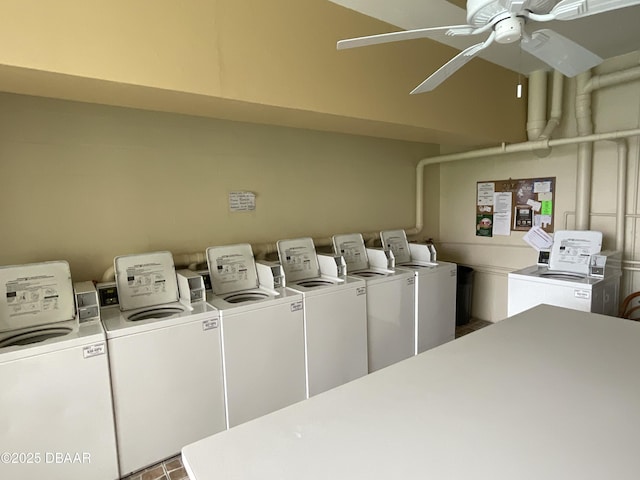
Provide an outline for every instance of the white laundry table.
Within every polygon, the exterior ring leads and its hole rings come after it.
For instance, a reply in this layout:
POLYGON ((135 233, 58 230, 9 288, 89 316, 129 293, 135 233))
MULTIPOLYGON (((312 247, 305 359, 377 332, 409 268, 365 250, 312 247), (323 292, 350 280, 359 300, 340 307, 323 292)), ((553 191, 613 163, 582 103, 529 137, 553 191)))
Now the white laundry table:
POLYGON ((640 323, 626 320, 543 305, 320 395, 184 447, 183 461, 191 480, 357 480, 398 479, 585 480, 640 479, 640 323))

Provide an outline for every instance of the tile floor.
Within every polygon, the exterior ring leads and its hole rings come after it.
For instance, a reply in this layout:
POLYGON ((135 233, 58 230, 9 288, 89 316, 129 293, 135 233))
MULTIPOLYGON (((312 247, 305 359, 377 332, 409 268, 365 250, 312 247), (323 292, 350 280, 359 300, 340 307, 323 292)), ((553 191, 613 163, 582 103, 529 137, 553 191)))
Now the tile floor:
MULTIPOLYGON (((182 464, 181 458, 179 455, 175 457, 124 478, 123 480, 188 480, 188 476, 182 464)), ((489 325, 491 325, 491 322, 482 320, 471 319, 469 323, 456 327, 456 338, 466 335, 489 325)))
POLYGON ((179 454, 178 456, 168 459, 160 463, 124 478, 124 480, 188 480, 188 476, 182 464, 181 457, 179 454))
POLYGON ((456 327, 456 331, 455 335, 457 339, 458 338, 472 332, 492 324, 493 323, 485 320, 471 319, 467 324, 456 327))

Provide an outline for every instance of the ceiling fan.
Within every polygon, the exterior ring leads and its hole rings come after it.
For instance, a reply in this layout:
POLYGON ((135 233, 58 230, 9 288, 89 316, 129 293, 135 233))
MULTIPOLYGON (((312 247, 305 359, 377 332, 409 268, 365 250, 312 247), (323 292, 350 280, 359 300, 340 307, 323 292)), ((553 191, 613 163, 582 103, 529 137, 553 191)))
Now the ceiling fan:
POLYGON ((344 49, 421 38, 436 38, 442 34, 450 36, 469 36, 490 32, 487 39, 462 51, 430 76, 413 90, 411 94, 425 93, 432 90, 494 42, 507 44, 519 41, 522 49, 541 60, 568 77, 572 77, 597 65, 603 61, 600 57, 569 39, 549 29, 540 29, 529 33, 524 29, 526 22, 545 22, 555 20, 567 21, 640 4, 639 0, 467 0, 467 25, 446 26, 402 31, 342 40, 337 42, 337 49, 344 49))

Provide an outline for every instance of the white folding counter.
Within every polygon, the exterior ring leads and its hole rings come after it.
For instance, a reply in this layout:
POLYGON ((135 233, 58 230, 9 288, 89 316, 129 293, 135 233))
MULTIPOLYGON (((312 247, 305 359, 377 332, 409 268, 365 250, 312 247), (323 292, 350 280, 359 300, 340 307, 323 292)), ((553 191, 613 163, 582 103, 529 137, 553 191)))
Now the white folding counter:
POLYGON ((183 460, 191 480, 376 480, 426 478, 439 480, 486 479, 496 480, 639 479, 640 473, 640 323, 621 319, 543 305, 294 405, 189 445, 182 450, 183 460))

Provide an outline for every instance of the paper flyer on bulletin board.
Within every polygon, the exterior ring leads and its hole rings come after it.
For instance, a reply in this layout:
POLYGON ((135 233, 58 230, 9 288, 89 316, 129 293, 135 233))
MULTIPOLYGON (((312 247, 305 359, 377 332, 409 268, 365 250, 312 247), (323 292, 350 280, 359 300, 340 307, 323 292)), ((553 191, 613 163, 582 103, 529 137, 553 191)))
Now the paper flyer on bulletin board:
POLYGON ((501 235, 510 235, 511 231, 527 231, 536 225, 548 233, 554 232, 554 207, 555 177, 499 180, 477 182, 476 223, 476 236, 491 237, 501 235))

